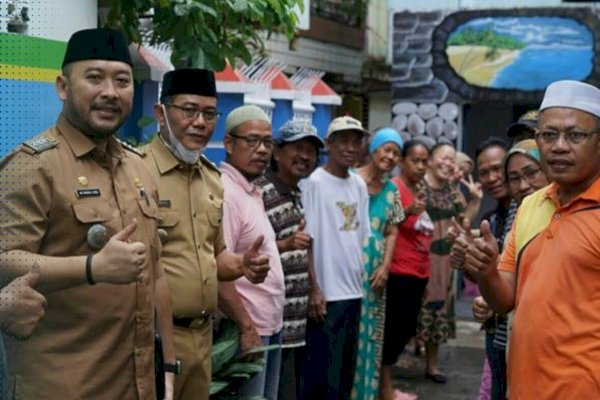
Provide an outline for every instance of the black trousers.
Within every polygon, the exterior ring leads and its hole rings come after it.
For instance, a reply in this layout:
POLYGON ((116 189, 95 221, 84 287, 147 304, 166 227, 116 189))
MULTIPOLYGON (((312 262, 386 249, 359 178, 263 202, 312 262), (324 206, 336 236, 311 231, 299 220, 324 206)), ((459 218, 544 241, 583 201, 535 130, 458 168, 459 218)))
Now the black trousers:
POLYGON ((350 398, 357 355, 358 331, 360 319, 361 299, 327 302, 327 316, 322 324, 309 319, 307 327, 307 334, 306 359, 303 366, 302 381, 300 385, 300 398, 308 400, 345 400, 350 398))
POLYGON ((388 278, 387 289, 386 313, 382 362, 383 365, 394 365, 410 339, 415 335, 418 321, 418 315, 422 305, 423 296, 428 280, 427 278, 420 278, 408 276, 390 274, 388 278))

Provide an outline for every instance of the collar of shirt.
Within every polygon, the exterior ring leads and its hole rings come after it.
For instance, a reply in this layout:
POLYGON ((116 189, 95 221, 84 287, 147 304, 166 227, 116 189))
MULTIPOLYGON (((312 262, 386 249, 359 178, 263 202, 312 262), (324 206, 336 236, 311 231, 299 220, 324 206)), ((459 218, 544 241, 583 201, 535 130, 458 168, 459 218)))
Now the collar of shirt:
POLYGON ((236 168, 224 161, 223 161, 220 166, 222 174, 226 175, 235 183, 239 186, 245 191, 249 194, 254 195, 260 195, 260 189, 255 185, 247 180, 247 178, 240 172, 236 168))
POLYGON ((265 175, 273 184, 278 192, 282 195, 289 194, 295 192, 299 192, 299 187, 291 187, 286 184, 278 177, 274 171, 269 168, 265 173, 265 175))
POLYGON ((540 201, 541 202, 547 199, 553 201, 557 208, 565 208, 576 202, 581 200, 588 201, 595 203, 600 203, 600 178, 596 178, 596 179, 585 191, 581 193, 565 205, 559 206, 558 195, 559 186, 553 181, 545 190, 545 194, 540 201))
MULTIPOLYGON (((75 127, 61 114, 57 120, 56 127, 59 132, 64 138, 69 147, 75 156, 79 158, 91 152, 96 149, 96 144, 86 135, 75 127)), ((109 135, 107 143, 107 153, 119 159, 120 159, 126 155, 121 145, 114 139, 113 135, 109 135)))
MULTIPOLYGON (((162 176, 163 175, 179 166, 187 166, 187 164, 183 163, 178 159, 175 156, 167 147, 163 140, 157 132, 154 138, 149 145, 149 147, 153 153, 159 170, 162 176)), ((199 162, 193 165, 195 167, 200 168, 201 164, 199 162)))

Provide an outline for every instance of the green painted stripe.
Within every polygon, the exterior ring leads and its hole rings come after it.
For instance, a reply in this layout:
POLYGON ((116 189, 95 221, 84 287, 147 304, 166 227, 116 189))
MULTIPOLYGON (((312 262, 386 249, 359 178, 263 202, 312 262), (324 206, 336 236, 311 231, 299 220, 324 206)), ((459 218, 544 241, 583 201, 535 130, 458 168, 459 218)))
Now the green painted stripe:
POLYGON ((0 63, 21 66, 49 69, 61 69, 62 62, 66 49, 66 42, 59 41, 17 34, 5 33, 0 33, 0 63))
POLYGON ((451 243, 451 242, 445 239, 437 239, 439 240, 432 241, 430 248, 430 252, 437 255, 446 255, 450 254, 452 244, 451 243))

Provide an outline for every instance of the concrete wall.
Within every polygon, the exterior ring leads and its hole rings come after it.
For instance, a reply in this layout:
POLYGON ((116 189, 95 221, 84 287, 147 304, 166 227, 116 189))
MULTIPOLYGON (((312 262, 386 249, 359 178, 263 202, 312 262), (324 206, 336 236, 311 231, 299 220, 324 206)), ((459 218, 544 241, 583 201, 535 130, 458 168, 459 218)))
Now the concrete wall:
POLYGON ((390 33, 389 28, 390 15, 388 11, 387 4, 383 1, 370 1, 368 7, 366 37, 366 56, 379 59, 383 58, 389 63, 389 50, 388 46, 389 42, 388 38, 390 33))
POLYGON ((347 82, 358 83, 361 79, 360 75, 363 59, 363 53, 362 51, 301 37, 297 39, 296 46, 297 50, 290 50, 288 40, 284 35, 278 34, 273 34, 270 40, 265 43, 268 54, 270 58, 281 61, 290 66, 295 67, 303 66, 342 75, 347 82))
POLYGON ((390 90, 385 92, 375 92, 369 93, 369 102, 368 125, 368 129, 371 131, 379 127, 386 126, 391 126, 392 120, 392 113, 391 108, 392 96, 390 90))

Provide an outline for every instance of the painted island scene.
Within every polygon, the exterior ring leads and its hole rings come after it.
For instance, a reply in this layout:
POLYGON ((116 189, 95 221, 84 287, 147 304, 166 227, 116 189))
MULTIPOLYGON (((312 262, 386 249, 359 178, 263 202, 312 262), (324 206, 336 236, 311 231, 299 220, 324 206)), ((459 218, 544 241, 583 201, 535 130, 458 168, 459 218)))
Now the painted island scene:
POLYGON ((491 17, 473 19, 457 27, 448 37, 446 52, 450 65, 457 74, 470 84, 476 86, 497 89, 544 90, 552 82, 563 79, 583 80, 591 74, 593 69, 593 34, 586 26, 572 18, 558 17, 491 17))

